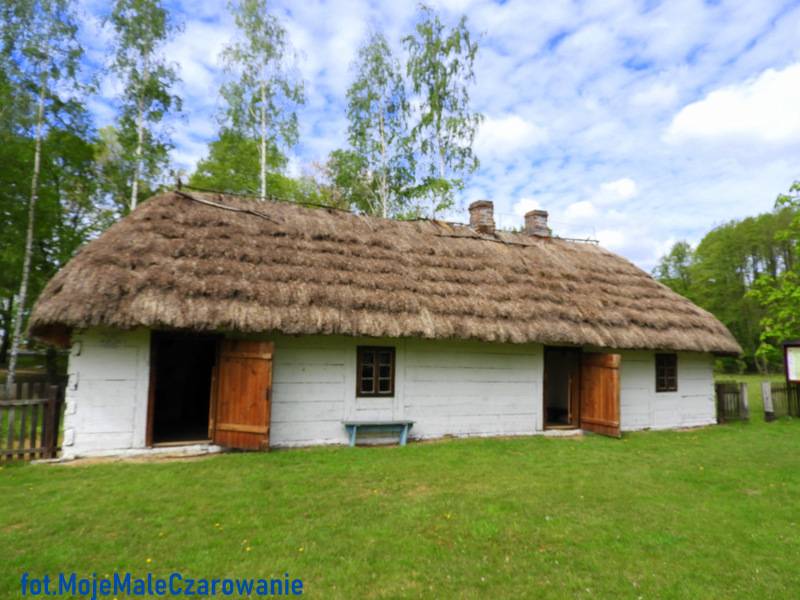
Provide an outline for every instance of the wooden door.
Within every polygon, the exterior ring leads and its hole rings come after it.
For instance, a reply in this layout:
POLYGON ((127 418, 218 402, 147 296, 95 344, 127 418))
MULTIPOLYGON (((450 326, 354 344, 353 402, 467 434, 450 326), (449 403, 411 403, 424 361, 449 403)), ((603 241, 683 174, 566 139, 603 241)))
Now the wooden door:
POLYGON ((269 342, 236 340, 222 340, 219 357, 214 375, 215 399, 210 427, 214 443, 224 446, 243 449, 269 449, 270 405, 273 344, 269 342))
POLYGON ((581 362, 580 415, 580 421, 582 429, 609 436, 620 437, 620 401, 619 368, 621 356, 617 354, 589 353, 583 353, 581 362))

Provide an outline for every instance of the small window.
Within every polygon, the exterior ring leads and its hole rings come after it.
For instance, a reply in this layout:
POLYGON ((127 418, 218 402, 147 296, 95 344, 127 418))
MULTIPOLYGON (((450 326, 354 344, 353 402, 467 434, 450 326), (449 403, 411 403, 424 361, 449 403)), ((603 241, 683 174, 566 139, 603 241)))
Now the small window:
POLYGON ((395 349, 391 347, 374 347, 362 346, 357 349, 358 354, 357 365, 357 396, 361 397, 382 396, 390 397, 394 395, 394 379, 395 349))
POLYGON ((656 354, 656 392, 674 392, 678 390, 677 375, 677 354, 656 354))

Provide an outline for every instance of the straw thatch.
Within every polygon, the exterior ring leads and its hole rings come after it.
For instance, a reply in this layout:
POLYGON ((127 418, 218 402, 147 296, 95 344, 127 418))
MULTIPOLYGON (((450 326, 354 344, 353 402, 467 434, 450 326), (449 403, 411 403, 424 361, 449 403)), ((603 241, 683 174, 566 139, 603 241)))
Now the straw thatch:
POLYGON ((472 339, 493 342, 571 344, 626 349, 690 350, 737 355, 742 349, 719 320, 659 283, 626 260, 595 245, 502 232, 492 235, 479 234, 468 227, 433 221, 399 222, 332 210, 206 194, 173 192, 154 197, 86 246, 49 282, 32 311, 31 333, 55 341, 72 330, 94 326, 172 328, 201 331, 280 332, 288 334, 338 334, 368 336, 472 339))

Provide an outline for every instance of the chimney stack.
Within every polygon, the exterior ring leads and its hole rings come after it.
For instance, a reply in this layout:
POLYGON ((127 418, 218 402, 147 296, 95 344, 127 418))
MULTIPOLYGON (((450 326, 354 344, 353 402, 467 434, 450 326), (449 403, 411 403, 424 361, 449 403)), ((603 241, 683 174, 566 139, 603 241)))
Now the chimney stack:
POLYGON ((525 233, 530 236, 547 237, 551 237, 551 231, 547 224, 548 220, 548 212, 543 210, 533 210, 525 213, 525 233))
POLYGON ((493 216, 493 202, 488 200, 478 200, 469 204, 470 222, 470 227, 483 234, 494 234, 495 230, 495 224, 493 216))

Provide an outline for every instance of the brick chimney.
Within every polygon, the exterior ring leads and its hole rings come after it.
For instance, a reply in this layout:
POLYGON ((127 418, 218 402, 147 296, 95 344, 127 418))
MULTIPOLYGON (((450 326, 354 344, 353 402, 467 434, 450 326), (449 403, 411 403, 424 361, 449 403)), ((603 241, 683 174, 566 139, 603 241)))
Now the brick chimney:
POLYGON ((533 210, 525 213, 525 233, 530 236, 547 237, 551 237, 551 231, 548 225, 548 212, 543 210, 533 210))
POLYGON ((479 232, 485 234, 494 234, 495 228, 495 224, 493 216, 493 202, 488 200, 478 200, 469 204, 470 222, 470 227, 479 232))

